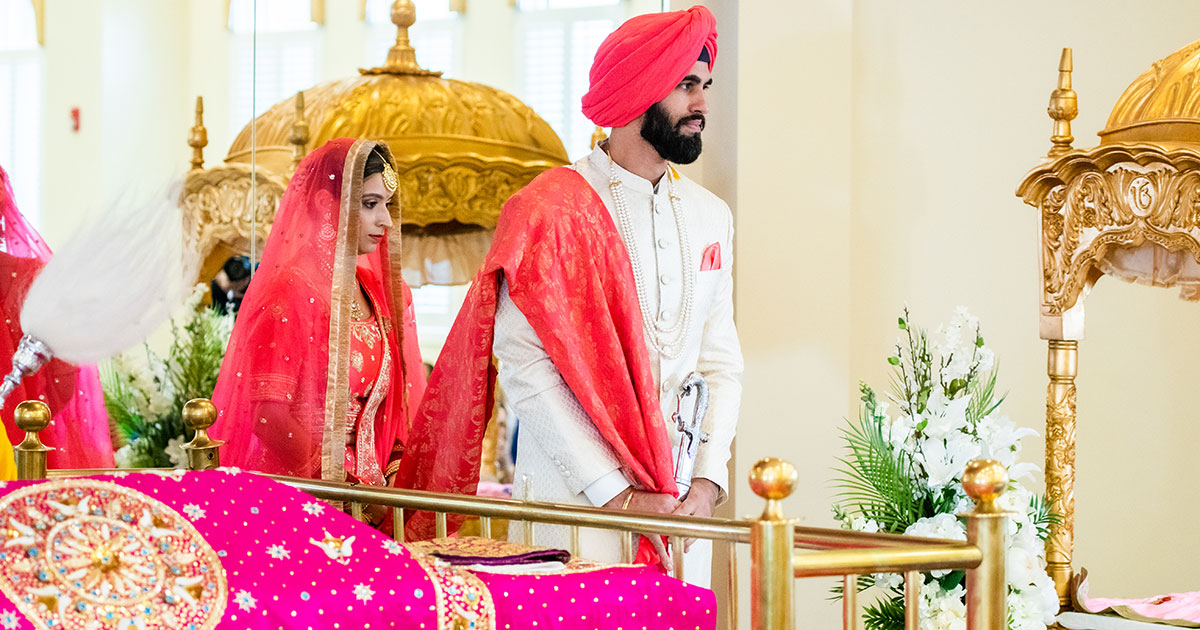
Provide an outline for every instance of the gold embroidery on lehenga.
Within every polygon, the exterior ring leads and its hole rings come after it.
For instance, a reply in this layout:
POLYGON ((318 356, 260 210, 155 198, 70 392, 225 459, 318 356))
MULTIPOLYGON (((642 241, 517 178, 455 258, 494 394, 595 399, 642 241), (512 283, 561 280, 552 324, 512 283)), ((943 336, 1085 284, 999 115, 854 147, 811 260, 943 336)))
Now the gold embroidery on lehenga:
POLYGON ((192 627, 202 630, 214 629, 226 610, 228 594, 227 576, 214 550, 184 516, 149 496, 114 483, 84 479, 47 482, 19 489, 0 499, 0 520, 9 531, 9 539, 0 550, 0 565, 5 566, 5 579, 0 581, 0 589, 38 629, 107 627, 118 621, 132 621, 145 630, 192 627))
POLYGON ((454 567, 445 562, 419 552, 414 552, 412 557, 426 572, 433 584, 435 593, 438 630, 456 630, 460 628, 467 628, 473 630, 496 630, 496 616, 494 603, 489 590, 483 581, 468 571, 454 567))

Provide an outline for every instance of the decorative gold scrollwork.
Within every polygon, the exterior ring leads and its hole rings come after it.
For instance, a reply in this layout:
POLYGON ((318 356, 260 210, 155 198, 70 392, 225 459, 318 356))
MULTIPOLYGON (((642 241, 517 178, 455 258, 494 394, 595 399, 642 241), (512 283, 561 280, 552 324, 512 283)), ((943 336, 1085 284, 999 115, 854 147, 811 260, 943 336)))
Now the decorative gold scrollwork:
POLYGON ((1136 247, 1149 242, 1171 252, 1186 252, 1200 264, 1200 155, 1190 150, 1168 150, 1152 145, 1104 146, 1095 149, 1073 151, 1030 172, 1017 192, 1030 204, 1039 208, 1042 251, 1043 315, 1059 315, 1073 307, 1100 262, 1114 249, 1136 247))

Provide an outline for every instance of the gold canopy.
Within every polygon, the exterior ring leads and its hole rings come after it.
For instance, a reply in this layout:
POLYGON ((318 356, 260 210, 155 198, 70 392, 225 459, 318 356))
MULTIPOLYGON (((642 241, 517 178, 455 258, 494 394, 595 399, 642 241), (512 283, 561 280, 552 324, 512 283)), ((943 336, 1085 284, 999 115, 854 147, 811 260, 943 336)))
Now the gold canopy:
POLYGON ((259 190, 257 217, 260 244, 266 238, 282 188, 305 153, 337 137, 352 137, 386 141, 397 162, 403 223, 405 279, 413 285, 469 283, 486 252, 503 202, 542 171, 569 162, 564 146, 550 126, 530 108, 508 93, 481 84, 441 78, 441 73, 419 68, 407 32, 416 19, 412 0, 397 0, 391 7, 391 19, 398 28, 397 40, 383 66, 359 71, 361 76, 319 84, 275 105, 242 130, 229 149, 224 168, 202 170, 203 126, 193 128, 194 168, 184 192, 185 229, 195 238, 195 254, 203 258, 202 278, 210 278, 230 251, 248 252, 250 210, 245 199, 238 203, 229 190, 248 190, 252 128, 256 137, 255 158, 256 168, 272 178, 267 191, 259 190), (225 207, 213 207, 218 198, 225 207))
POLYGON ((1048 343, 1045 449, 1046 489, 1051 511, 1062 518, 1050 525, 1046 545, 1047 571, 1054 581, 1061 606, 1071 606, 1075 522, 1074 493, 1076 450, 1076 384, 1079 342, 1084 336, 1084 301, 1096 281, 1104 275, 1155 286, 1178 287, 1184 299, 1200 300, 1200 83, 1200 44, 1199 40, 1159 61, 1128 87, 1114 107, 1098 147, 1074 150, 1071 123, 1078 111, 1076 94, 1071 85, 1072 52, 1065 48, 1060 62, 1058 87, 1052 92, 1048 113, 1054 121, 1049 156, 1025 176, 1016 193, 1038 212, 1041 275, 1040 334, 1048 343))
POLYGON ((1197 41, 1158 61, 1126 89, 1111 112, 1106 129, 1100 132, 1102 144, 1125 142, 1154 142, 1162 144, 1200 143, 1200 41, 1197 41))

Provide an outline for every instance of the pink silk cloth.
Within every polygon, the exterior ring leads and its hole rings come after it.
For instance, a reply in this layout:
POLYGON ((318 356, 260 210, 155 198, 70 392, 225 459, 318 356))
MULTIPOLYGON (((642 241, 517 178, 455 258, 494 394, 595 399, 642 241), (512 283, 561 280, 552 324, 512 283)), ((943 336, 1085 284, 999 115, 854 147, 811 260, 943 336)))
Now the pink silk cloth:
POLYGON ((589 73, 590 89, 582 98, 582 113, 600 127, 619 127, 627 125, 656 103, 666 98, 688 73, 697 61, 703 49, 709 54, 708 68, 711 72, 716 59, 717 47, 716 19, 708 8, 695 6, 685 10, 644 14, 628 20, 604 40, 597 51, 589 73))
MULTIPOLYGON (((114 464, 110 430, 96 366, 75 366, 54 358, 36 373, 23 379, 6 401, 1 413, 4 429, 12 442, 19 442, 25 435, 16 428, 13 415, 16 405, 27 400, 41 400, 49 406, 53 415, 52 423, 40 435, 45 444, 55 449, 48 454, 48 467, 53 468, 112 468, 114 464)), ((12 357, 23 334, 20 321, 20 311, 33 280, 52 255, 49 248, 17 208, 8 175, 0 167, 0 309, 3 313, 4 332, 0 332, 0 369, 6 374, 11 368, 12 357)))
MULTIPOLYGON (((466 298, 432 374, 427 393, 414 421, 410 444, 397 475, 398 487, 473 495, 478 484, 481 445, 494 400, 495 370, 492 361, 497 293, 502 275, 506 279, 512 300, 529 321, 564 380, 635 484, 646 491, 677 494, 673 459, 651 371, 632 269, 626 248, 603 202, 582 176, 566 166, 546 171, 507 201, 498 222, 493 245, 466 298)), ((433 524, 430 513, 418 512, 407 522, 409 540, 432 538, 433 524)), ((658 558, 647 541, 641 540, 637 561, 653 564, 658 558)))
MULTIPOLYGON (((6 630, 39 628, 136 627, 144 630, 232 628, 254 630, 321 628, 425 628, 433 630, 532 628, 578 629, 661 628, 711 630, 716 622, 713 592, 657 574, 647 567, 607 567, 576 563, 557 573, 538 575, 500 575, 455 568, 418 548, 410 549, 303 492, 251 473, 228 468, 205 472, 128 473, 40 482, 9 482, 0 488, 0 514, 15 533, 0 548, 4 577, 0 582, 0 627, 6 630)), ((502 542, 467 539, 456 544, 473 544, 475 553, 502 542)))
MULTIPOLYGON (((424 394, 425 374, 418 347, 411 293, 401 278, 400 231, 393 228, 372 254, 358 255, 359 217, 366 160, 377 143, 337 138, 310 153, 298 166, 283 196, 259 266, 243 301, 212 399, 219 413, 212 434, 227 442, 220 455, 223 463, 265 472, 338 481, 351 478, 381 486, 389 462, 398 458, 407 440, 410 414, 424 394), (354 400, 350 385, 353 360, 350 306, 361 284, 369 296, 382 334, 382 368, 362 414, 350 414, 354 400)), ((396 225, 400 224, 398 207, 393 209, 396 225)))

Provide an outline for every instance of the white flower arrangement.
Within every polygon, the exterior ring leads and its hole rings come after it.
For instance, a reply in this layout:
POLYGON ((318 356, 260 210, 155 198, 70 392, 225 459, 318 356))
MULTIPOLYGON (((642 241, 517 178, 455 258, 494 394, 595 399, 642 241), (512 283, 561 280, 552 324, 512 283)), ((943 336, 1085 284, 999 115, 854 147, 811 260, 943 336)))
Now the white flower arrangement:
POLYGON ((234 323, 234 316, 203 307, 202 301, 209 288, 199 283, 181 309, 181 316, 172 320, 173 341, 165 358, 158 356, 147 347, 118 355, 101 367, 101 380, 117 449, 114 455, 116 465, 121 468, 158 467, 183 468, 186 464, 186 455, 181 447, 190 438, 182 422, 181 412, 184 404, 192 398, 211 397, 234 323))
MULTIPOLYGON (((1049 513, 1044 499, 1023 487, 1021 479, 1032 479, 1037 467, 1019 460, 1022 438, 1038 435, 996 412, 1003 399, 995 396, 997 373, 994 354, 984 343, 977 319, 960 306, 949 323, 939 328, 932 337, 910 325, 907 308, 897 324, 902 333, 888 362, 895 369, 888 400, 880 400, 873 389, 863 383, 859 419, 843 431, 847 450, 838 473, 839 501, 833 508, 835 517, 845 529, 966 541, 965 524, 955 515, 970 511, 973 505, 961 488, 961 474, 970 460, 982 457, 997 459, 1009 470, 1011 484, 998 503, 1010 513, 1007 534, 1006 571, 1009 630, 1027 630, 1052 624, 1059 605, 1052 581, 1045 571, 1044 544, 1048 525, 1059 517, 1049 513)), ((964 572, 960 571, 934 571, 924 575, 920 595, 920 630, 966 630, 964 572)), ((904 626, 903 581, 900 575, 881 574, 860 579, 860 589, 876 585, 886 595, 865 608, 864 623, 868 630, 901 630, 904 626)))

